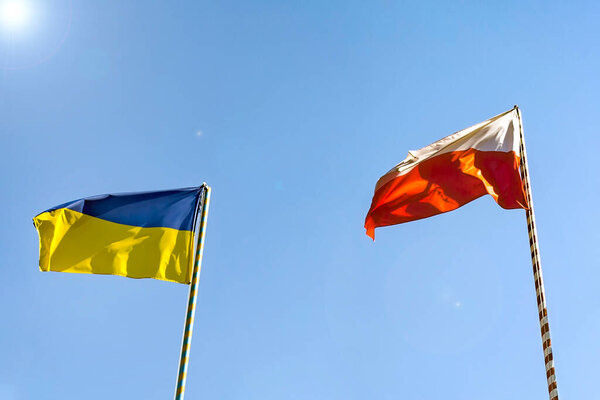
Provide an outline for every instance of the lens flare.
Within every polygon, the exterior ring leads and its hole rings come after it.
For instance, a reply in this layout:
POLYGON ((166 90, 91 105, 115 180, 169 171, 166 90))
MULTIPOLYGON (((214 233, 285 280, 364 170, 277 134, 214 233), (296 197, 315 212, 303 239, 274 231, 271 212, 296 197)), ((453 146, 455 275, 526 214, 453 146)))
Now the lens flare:
POLYGON ((16 30, 23 28, 29 20, 31 14, 29 5, 25 1, 13 0, 8 0, 0 2, 0 22, 5 29, 16 30))

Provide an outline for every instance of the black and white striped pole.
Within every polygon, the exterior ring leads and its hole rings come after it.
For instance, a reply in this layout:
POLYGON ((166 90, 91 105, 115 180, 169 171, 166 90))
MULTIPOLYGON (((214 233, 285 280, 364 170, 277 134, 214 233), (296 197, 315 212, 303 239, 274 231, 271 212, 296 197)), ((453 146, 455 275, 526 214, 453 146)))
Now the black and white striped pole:
POLYGON ((520 168, 527 200, 529 208, 526 211, 526 215, 534 278, 539 319, 547 380, 549 397, 550 400, 558 400, 558 393, 554 362, 546 302, 546 297, 544 287, 537 233, 528 167, 521 114, 519 108, 515 106, 519 117, 520 133, 520 149, 521 157, 520 168))

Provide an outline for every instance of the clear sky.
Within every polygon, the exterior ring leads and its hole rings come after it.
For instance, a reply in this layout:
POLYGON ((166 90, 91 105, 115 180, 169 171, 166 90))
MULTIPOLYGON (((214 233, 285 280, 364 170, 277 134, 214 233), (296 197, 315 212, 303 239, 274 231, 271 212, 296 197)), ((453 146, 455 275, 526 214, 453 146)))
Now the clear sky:
POLYGON ((188 287, 159 280, 38 272, 38 238, 30 218, 49 207, 81 197, 104 193, 175 188, 210 183, 213 193, 185 399, 548 399, 524 211, 500 209, 488 195, 454 212, 398 226, 379 229, 374 243, 364 234, 363 223, 377 179, 408 153, 451 133, 519 105, 523 112, 560 397, 585 400, 597 396, 600 319, 598 214, 592 204, 600 194, 597 164, 600 53, 599 2, 573 2, 213 1, 165 2, 28 0, 30 13, 24 25, 0 27, 0 176, 2 223, 0 238, 0 400, 84 399, 165 399, 173 397, 188 287))

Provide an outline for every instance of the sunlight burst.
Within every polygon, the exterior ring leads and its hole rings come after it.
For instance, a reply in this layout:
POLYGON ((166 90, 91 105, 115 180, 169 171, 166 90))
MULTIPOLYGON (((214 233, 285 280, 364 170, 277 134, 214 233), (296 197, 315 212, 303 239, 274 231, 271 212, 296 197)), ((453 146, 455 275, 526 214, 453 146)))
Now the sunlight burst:
POLYGON ((7 29, 14 30, 20 29, 26 25, 30 18, 31 13, 29 5, 25 1, 15 0, 7 0, 0 3, 0 21, 3 27, 7 29))

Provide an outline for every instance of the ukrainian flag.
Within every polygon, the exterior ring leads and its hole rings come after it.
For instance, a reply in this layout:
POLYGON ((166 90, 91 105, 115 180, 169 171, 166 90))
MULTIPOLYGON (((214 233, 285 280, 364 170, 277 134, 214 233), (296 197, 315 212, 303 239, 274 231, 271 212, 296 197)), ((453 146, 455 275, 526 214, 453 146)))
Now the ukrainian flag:
POLYGON ((102 195, 77 200, 54 207, 36 216, 33 220, 40 239, 39 270, 46 271, 118 275, 133 278, 151 278, 188 284, 191 280, 194 231, 195 220, 202 200, 202 186, 174 190, 102 195))

